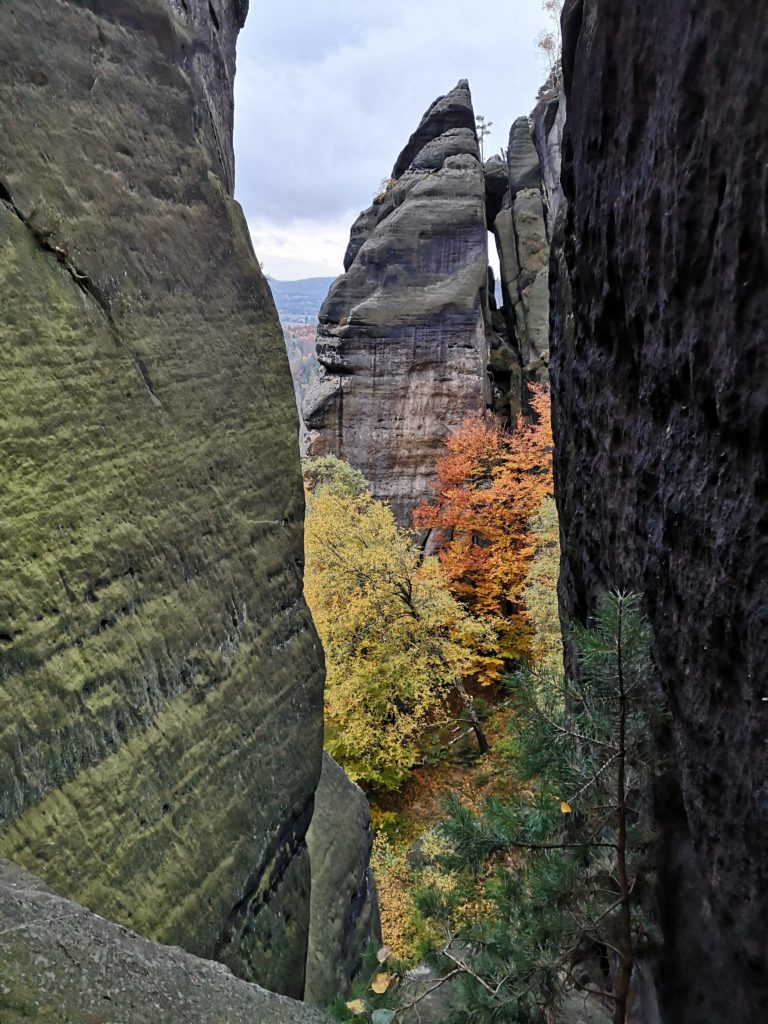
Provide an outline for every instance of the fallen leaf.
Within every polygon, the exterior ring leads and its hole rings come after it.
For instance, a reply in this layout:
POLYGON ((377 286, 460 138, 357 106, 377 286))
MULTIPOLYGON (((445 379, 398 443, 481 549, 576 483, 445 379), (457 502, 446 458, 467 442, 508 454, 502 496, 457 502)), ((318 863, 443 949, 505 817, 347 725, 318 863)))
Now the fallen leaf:
POLYGON ((378 951, 376 955, 377 959, 379 963, 384 963, 391 953, 391 948, 387 946, 382 946, 378 951))
POLYGON ((359 1016, 365 1013, 367 1007, 363 999, 356 999, 346 1003, 346 1006, 354 1016, 359 1016))
POLYGON ((371 983, 371 989, 377 994, 382 994, 387 991, 388 988, 393 976, 385 972, 383 972, 375 975, 371 983))
POLYGON ((560 804, 560 811, 565 815, 572 813, 572 809, 569 803, 563 800, 560 804))

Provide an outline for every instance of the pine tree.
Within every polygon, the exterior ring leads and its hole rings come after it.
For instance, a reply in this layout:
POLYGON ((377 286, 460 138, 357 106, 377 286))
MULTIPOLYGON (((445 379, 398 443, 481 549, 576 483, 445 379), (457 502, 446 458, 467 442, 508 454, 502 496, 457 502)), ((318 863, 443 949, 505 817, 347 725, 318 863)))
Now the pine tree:
POLYGON ((578 678, 566 681, 526 674, 516 678, 515 752, 512 758, 513 795, 507 799, 489 799, 479 814, 454 801, 443 831, 453 851, 444 864, 465 880, 450 899, 434 891, 419 894, 420 910, 443 927, 447 944, 441 950, 462 980, 455 1020, 517 1024, 543 1024, 552 1005, 569 989, 589 993, 609 1008, 615 1024, 623 1024, 637 949, 648 937, 638 901, 651 838, 640 826, 640 808, 655 766, 653 739, 656 713, 648 705, 648 632, 637 595, 617 594, 606 596, 591 627, 572 630, 579 666, 578 678), (476 894, 480 883, 486 912, 468 928, 456 928, 458 904, 476 894), (446 946, 458 933, 466 952, 458 959, 446 946))

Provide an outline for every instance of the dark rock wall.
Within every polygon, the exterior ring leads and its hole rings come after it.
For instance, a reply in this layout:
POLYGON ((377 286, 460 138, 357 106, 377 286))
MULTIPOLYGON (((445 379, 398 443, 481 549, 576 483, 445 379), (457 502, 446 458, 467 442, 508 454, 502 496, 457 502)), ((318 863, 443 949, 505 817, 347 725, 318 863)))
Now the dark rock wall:
POLYGON ((388 188, 353 224, 344 273, 333 286, 320 313, 317 348, 321 371, 308 390, 303 412, 310 435, 310 455, 337 454, 362 471, 371 482, 375 496, 388 501, 401 525, 410 525, 412 509, 431 493, 435 464, 444 437, 461 423, 466 413, 485 408, 489 338, 487 287, 487 240, 484 179, 474 128, 474 116, 467 82, 462 83, 431 106, 395 164, 388 188))
POLYGON ((768 432, 768 119, 768 6, 748 0, 683 0, 673 5, 655 0, 571 0, 564 11, 564 66, 568 116, 563 142, 564 248, 554 254, 552 375, 556 439, 556 483, 562 530, 561 604, 566 618, 585 619, 604 588, 620 586, 643 592, 651 622, 658 684, 671 712, 670 779, 656 796, 662 843, 656 913, 666 942, 652 967, 657 995, 637 1002, 636 1019, 683 1024, 763 1020, 768 1002, 768 573, 766 516, 768 432))
POLYGON ((0 46, 0 339, 3 404, 0 521, 0 851, 41 876, 53 889, 151 937, 229 961, 238 971, 300 996, 309 923, 309 860, 304 839, 321 764, 322 661, 302 594, 302 496, 295 408, 280 326, 232 190, 232 82, 235 38, 245 12, 244 2, 208 0, 25 0, 4 6, 0 46))

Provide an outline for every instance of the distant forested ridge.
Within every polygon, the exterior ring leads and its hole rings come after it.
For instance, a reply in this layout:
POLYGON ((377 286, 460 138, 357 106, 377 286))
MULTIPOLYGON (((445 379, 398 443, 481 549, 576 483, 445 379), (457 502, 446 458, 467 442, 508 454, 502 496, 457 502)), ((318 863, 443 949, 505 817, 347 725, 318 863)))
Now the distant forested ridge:
POLYGON ((315 277, 293 281, 280 281, 268 278, 285 338, 286 345, 297 402, 299 409, 308 383, 317 366, 315 343, 319 311, 335 277, 315 277))

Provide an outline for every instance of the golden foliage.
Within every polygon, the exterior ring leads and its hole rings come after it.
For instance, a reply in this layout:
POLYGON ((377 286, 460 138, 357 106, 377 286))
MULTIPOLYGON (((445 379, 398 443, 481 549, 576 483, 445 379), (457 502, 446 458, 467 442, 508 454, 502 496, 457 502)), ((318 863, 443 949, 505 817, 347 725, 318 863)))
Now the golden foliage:
POLYGON ((407 849, 393 846, 380 831, 374 835, 371 865, 375 877, 380 910, 382 934, 386 942, 397 958, 409 961, 415 959, 419 936, 411 898, 413 882, 407 860, 407 849))
POLYGON ((537 547, 526 578, 523 593, 526 609, 533 631, 531 646, 532 661, 537 669, 557 675, 562 672, 563 662, 562 636, 558 610, 557 589, 560 561, 559 530, 557 512, 554 499, 548 496, 544 500, 537 514, 530 521, 530 527, 534 535, 537 547))
POLYGON ((327 671, 325 698, 326 748, 343 765, 352 779, 394 789, 404 780, 416 757, 423 732, 444 714, 447 692, 476 670, 479 659, 492 649, 496 638, 488 626, 473 618, 448 590, 435 558, 422 559, 407 533, 398 527, 390 510, 359 487, 360 476, 339 461, 325 457, 321 473, 309 462, 305 479, 316 482, 308 501, 305 537, 305 594, 325 651, 327 671))

